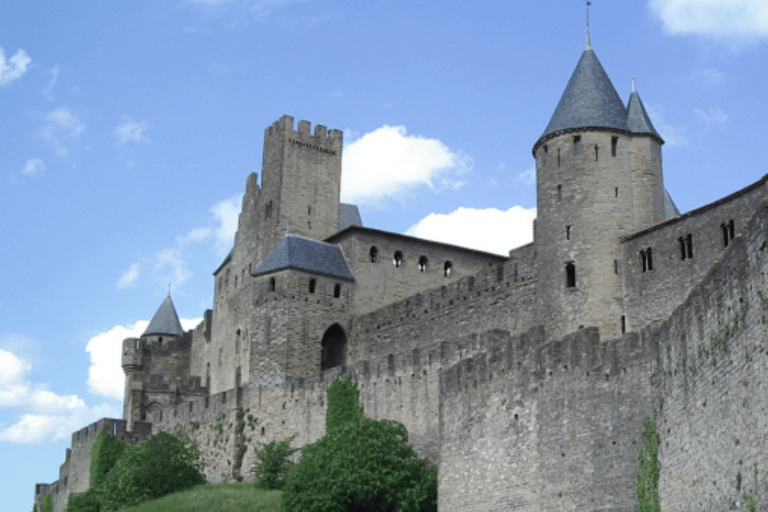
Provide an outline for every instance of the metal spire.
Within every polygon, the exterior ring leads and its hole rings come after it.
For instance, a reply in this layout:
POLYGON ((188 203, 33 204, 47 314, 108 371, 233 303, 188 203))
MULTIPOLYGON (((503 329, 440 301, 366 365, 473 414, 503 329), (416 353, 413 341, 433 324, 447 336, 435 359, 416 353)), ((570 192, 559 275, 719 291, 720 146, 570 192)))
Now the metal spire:
POLYGON ((591 1, 586 0, 586 49, 591 49, 591 41, 589 25, 589 8, 591 5, 591 1))
POLYGON ((635 77, 633 77, 632 82, 632 92, 636 92, 636 82, 635 77))

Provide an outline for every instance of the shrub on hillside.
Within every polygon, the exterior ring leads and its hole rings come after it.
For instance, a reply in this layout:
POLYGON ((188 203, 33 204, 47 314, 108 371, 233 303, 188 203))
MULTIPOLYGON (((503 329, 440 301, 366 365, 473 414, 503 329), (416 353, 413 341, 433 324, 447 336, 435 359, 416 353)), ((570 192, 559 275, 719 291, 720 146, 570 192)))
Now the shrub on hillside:
POLYGON ((437 489, 437 473, 435 468, 426 466, 407 443, 408 437, 406 428, 398 421, 366 419, 359 403, 357 385, 348 378, 333 383, 328 390, 328 412, 326 418, 326 435, 316 442, 304 447, 300 460, 287 475, 283 493, 283 507, 288 512, 357 512, 407 512, 436 511, 437 489))
POLYGON ((52 495, 48 494, 42 500, 39 508, 40 512, 53 512, 53 500, 52 495))
POLYGON ((284 484, 284 477, 293 464, 290 457, 299 450, 289 446, 296 436, 294 435, 282 441, 278 442, 273 441, 254 448, 257 461, 253 469, 251 470, 254 476, 254 482, 257 488, 270 490, 281 489, 284 484))
POLYGON ((202 464, 199 450, 187 435, 160 432, 153 435, 135 447, 128 447, 109 473, 100 487, 101 510, 114 510, 192 487, 206 482, 202 472, 202 464))
POLYGON ((91 449, 90 484, 90 488, 94 488, 100 485, 104 480, 106 476, 115 465, 123 453, 125 446, 123 442, 101 430, 99 431, 91 449))
POLYGON ((100 501, 96 488, 93 487, 83 493, 70 494, 68 498, 66 512, 98 512, 101 510, 100 501))

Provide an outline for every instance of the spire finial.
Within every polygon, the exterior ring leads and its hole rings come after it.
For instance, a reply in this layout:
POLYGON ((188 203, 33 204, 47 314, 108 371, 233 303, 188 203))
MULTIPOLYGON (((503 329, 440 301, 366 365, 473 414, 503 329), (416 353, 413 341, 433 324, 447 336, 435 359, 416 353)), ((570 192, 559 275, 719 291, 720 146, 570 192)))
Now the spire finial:
POLYGON ((168 295, 170 298, 171 292, 171 285, 169 282, 168 287, 168 295))
POLYGON ((591 1, 586 0, 586 49, 591 49, 591 41, 589 25, 589 8, 591 5, 591 1))
POLYGON ((289 233, 289 223, 287 220, 286 225, 286 230, 285 235, 287 236, 289 233))
POLYGON ((633 77, 632 82, 632 92, 636 92, 636 82, 635 77, 633 77))

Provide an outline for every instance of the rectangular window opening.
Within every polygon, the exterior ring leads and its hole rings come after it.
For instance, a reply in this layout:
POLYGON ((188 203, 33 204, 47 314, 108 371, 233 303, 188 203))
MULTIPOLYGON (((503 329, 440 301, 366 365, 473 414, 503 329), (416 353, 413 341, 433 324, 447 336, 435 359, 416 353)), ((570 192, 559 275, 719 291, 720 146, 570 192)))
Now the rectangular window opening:
POLYGON ((617 154, 618 137, 612 137, 611 142, 611 156, 616 158, 617 154))

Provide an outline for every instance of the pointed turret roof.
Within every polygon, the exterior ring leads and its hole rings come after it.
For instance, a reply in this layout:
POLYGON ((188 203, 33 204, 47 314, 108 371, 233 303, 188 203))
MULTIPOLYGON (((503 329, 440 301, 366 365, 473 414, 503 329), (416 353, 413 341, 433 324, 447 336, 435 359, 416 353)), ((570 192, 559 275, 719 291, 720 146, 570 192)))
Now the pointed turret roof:
POLYGON ((646 111, 638 93, 634 87, 630 97, 627 108, 627 128, 632 132, 638 134, 647 134, 658 138, 662 144, 663 140, 654 127, 646 111))
POLYGON ((572 75, 549 123, 536 145, 549 136, 561 131, 580 128, 610 128, 622 130, 627 130, 627 113, 620 97, 598 59, 591 46, 586 47, 572 75))
POLYGON ((146 330, 142 336, 164 334, 164 335, 181 336, 183 332, 175 307, 169 294, 162 303, 155 314, 146 330))
POLYGON ((290 234, 286 234, 267 255, 257 269, 252 272, 251 276, 258 276, 290 268, 347 280, 354 281, 354 277, 349 268, 339 246, 290 234))

